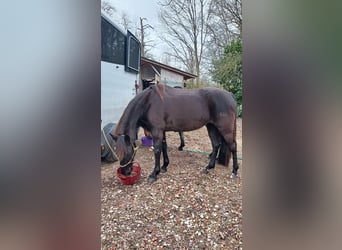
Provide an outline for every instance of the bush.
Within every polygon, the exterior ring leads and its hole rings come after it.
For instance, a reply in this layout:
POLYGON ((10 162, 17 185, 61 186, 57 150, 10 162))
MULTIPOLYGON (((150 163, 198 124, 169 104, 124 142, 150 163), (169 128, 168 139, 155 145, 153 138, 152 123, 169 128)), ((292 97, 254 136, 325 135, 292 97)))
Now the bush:
POLYGON ((224 53, 221 58, 217 59, 218 60, 213 60, 213 67, 211 71, 212 76, 214 81, 218 82, 222 87, 228 91, 233 93, 235 95, 238 106, 238 114, 241 118, 242 114, 242 44, 241 40, 237 40, 226 46, 224 53))
POLYGON ((203 80, 200 80, 199 84, 197 85, 195 81, 193 80, 188 80, 186 83, 186 88, 189 89, 201 88, 210 87, 219 87, 218 84, 212 84, 207 81, 203 80))

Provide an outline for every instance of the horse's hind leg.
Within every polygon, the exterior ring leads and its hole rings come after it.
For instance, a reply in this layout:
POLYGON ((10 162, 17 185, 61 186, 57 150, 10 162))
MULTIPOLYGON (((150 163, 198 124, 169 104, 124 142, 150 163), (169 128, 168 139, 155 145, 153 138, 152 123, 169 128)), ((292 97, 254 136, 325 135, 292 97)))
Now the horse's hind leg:
POLYGON ((179 132, 180 139, 181 143, 179 147, 178 148, 179 151, 182 151, 184 146, 185 146, 184 137, 184 136, 183 132, 179 132))
POLYGON ((215 163, 217 154, 220 146, 221 141, 221 137, 219 132, 215 126, 211 124, 206 125, 208 132, 212 145, 213 152, 210 154, 210 159, 209 163, 206 168, 205 168, 200 172, 208 174, 208 169, 211 169, 215 167, 215 163))
POLYGON ((228 144, 224 138, 225 137, 221 136, 221 142, 222 142, 219 149, 218 158, 217 156, 218 163, 228 167, 230 159, 231 152, 230 148, 228 144))
MULTIPOLYGON (((237 149, 236 134, 237 126, 236 121, 236 117, 235 117, 233 130, 232 133, 226 134, 224 137, 225 140, 228 144, 229 149, 233 156, 233 168, 231 177, 234 178, 236 178, 238 174, 237 174, 239 166, 238 167, 237 153, 237 149)), ((229 159, 228 162, 229 164, 229 159)))
POLYGON ((167 172, 167 167, 169 164, 169 160, 167 152, 167 145, 165 131, 163 134, 164 137, 162 142, 162 146, 163 160, 163 167, 162 165, 161 170, 160 172, 165 173, 163 172, 167 172))
POLYGON ((233 178, 237 177, 237 173, 239 166, 238 167, 237 152, 237 145, 236 140, 232 140, 234 141, 230 144, 230 149, 232 153, 233 157, 233 165, 232 178, 233 178))
MULTIPOLYGON (((234 178, 238 176, 238 174, 237 174, 239 166, 238 167, 237 152, 237 145, 236 140, 234 135, 232 136, 225 135, 227 136, 223 136, 225 141, 227 142, 229 150, 225 150, 229 152, 226 154, 228 154, 232 153, 233 159, 233 168, 231 177, 234 178)), ((228 163, 226 164, 229 164, 229 157, 230 155, 225 156, 228 157, 228 163)))

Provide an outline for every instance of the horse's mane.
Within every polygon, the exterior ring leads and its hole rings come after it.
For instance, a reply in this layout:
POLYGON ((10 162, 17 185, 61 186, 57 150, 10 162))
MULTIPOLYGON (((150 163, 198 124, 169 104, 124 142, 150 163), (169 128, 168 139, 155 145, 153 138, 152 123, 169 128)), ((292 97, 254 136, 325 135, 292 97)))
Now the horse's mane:
POLYGON ((141 112, 144 107, 143 105, 145 100, 149 93, 144 91, 140 93, 133 98, 129 103, 125 109, 119 121, 115 130, 114 135, 128 134, 128 129, 130 128, 130 124, 135 120, 134 114, 139 113, 139 112, 141 108, 141 112))
POLYGON ((165 95, 165 91, 166 85, 162 84, 156 84, 154 88, 155 90, 158 94, 161 99, 162 100, 163 100, 165 95))
POLYGON ((129 134, 129 129, 133 129, 132 125, 137 126, 139 118, 138 115, 143 115, 149 107, 149 103, 148 102, 150 95, 157 94, 163 102, 165 95, 165 90, 168 86, 161 84, 156 84, 158 85, 151 86, 140 93, 133 98, 129 103, 125 109, 119 121, 113 134, 114 136, 125 134, 129 134))

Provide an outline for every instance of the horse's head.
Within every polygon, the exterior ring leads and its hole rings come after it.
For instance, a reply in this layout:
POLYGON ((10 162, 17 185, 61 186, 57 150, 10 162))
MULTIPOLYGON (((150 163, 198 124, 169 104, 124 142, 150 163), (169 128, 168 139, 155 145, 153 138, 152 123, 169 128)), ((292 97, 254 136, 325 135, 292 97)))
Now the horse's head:
POLYGON ((116 146, 115 151, 122 167, 122 174, 126 175, 130 175, 132 170, 132 162, 134 158, 134 154, 135 152, 133 143, 131 143, 130 137, 127 135, 120 135, 116 136, 111 133, 110 134, 113 139, 116 146))

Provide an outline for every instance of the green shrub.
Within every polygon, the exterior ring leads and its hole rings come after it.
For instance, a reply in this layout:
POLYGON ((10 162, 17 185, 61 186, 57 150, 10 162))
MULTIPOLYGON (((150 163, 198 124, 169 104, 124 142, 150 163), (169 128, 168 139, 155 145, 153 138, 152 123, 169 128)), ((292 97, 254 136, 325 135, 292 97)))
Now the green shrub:
POLYGON ((238 114, 241 118, 242 114, 242 44, 241 40, 237 40, 232 42, 231 44, 227 45, 222 56, 218 59, 213 61, 213 67, 211 73, 213 80, 220 84, 226 90, 231 92, 235 95, 238 106, 238 114))

